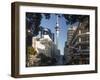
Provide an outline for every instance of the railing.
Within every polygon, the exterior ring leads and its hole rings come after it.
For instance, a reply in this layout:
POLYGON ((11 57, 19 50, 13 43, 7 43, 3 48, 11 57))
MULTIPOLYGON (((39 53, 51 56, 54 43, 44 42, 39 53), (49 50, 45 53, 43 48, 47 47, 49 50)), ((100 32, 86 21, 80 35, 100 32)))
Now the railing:
POLYGON ((80 37, 82 37, 89 36, 89 32, 85 32, 87 33, 83 33, 76 35, 76 36, 73 40, 71 44, 73 44, 77 38, 78 39, 80 37))

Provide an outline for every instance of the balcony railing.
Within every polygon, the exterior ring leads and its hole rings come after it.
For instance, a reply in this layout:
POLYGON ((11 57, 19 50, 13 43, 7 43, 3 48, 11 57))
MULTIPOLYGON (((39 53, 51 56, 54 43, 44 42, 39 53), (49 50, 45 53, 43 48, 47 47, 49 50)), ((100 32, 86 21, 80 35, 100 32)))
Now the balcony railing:
POLYGON ((89 37, 89 32, 85 32, 87 33, 83 33, 76 35, 77 36, 73 39, 71 44, 72 44, 78 39, 81 37, 89 37))
POLYGON ((83 41, 79 42, 76 42, 74 46, 73 44, 74 47, 81 45, 89 45, 89 41, 83 41))

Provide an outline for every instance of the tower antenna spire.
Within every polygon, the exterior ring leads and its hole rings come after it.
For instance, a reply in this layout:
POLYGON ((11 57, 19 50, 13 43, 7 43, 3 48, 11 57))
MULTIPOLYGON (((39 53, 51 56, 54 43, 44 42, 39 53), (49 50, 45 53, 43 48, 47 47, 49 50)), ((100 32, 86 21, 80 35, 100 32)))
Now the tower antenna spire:
POLYGON ((60 28, 59 25, 59 17, 60 17, 57 13, 56 16, 56 25, 55 29, 56 33, 56 43, 58 49, 58 41, 60 28))

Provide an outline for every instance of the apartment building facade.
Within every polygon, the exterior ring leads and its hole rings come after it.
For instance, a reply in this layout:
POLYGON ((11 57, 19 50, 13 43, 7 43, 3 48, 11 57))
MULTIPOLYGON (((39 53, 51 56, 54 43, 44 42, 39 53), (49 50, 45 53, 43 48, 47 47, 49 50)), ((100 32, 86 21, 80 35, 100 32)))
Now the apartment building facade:
POLYGON ((69 43, 69 51, 71 58, 71 62, 70 60, 71 64, 89 64, 89 40, 90 42, 89 36, 90 32, 89 31, 89 16, 84 16, 86 17, 82 17, 82 19, 80 20, 82 20, 74 33, 72 38, 70 42, 69 43))

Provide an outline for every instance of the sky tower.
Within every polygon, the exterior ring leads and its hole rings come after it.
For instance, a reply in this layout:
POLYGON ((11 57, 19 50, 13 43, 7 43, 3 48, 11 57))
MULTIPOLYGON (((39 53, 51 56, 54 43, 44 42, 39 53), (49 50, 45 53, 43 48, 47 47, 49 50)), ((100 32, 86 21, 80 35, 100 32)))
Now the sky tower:
POLYGON ((60 28, 59 25, 59 19, 60 15, 56 14, 57 19, 56 20, 56 28, 55 26, 56 36, 55 34, 56 38, 55 42, 56 40, 55 44, 56 43, 58 49, 58 41, 60 28))

